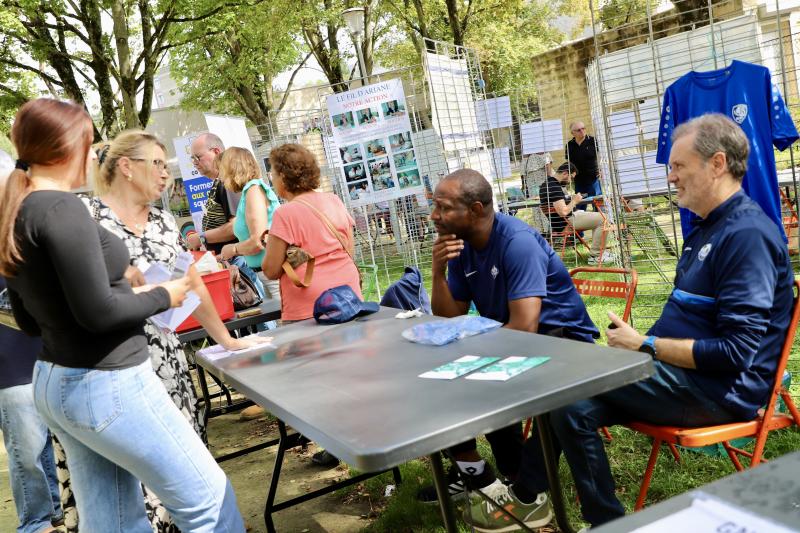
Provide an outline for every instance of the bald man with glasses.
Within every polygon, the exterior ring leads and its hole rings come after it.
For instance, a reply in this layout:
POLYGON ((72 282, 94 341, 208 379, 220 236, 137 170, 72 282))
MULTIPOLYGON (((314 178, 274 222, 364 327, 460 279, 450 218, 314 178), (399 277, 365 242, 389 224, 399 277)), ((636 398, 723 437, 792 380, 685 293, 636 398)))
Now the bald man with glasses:
POLYGON ((215 134, 207 132, 201 134, 192 141, 191 148, 191 159, 194 166, 200 174, 212 180, 203 214, 202 226, 197 233, 190 234, 187 238, 187 244, 190 249, 197 250, 204 244, 207 249, 219 254, 224 245, 238 242, 233 232, 233 221, 239 201, 239 195, 227 191, 219 177, 219 171, 215 163, 216 157, 225 150, 222 140, 215 134))

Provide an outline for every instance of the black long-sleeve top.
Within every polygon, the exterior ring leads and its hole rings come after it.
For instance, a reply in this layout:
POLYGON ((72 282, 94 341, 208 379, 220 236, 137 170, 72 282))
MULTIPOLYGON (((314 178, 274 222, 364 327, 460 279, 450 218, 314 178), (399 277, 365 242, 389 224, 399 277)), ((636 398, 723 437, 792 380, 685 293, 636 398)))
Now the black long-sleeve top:
POLYGON ((14 227, 23 261, 18 267, 16 275, 7 279, 14 314, 20 328, 30 335, 42 335, 43 348, 39 358, 62 366, 81 368, 114 369, 132 367, 148 359, 148 348, 143 329, 144 319, 170 307, 169 293, 161 287, 135 295, 124 274, 129 264, 129 254, 123 242, 111 233, 95 223, 81 201, 74 194, 57 191, 37 191, 31 193, 23 202, 14 227))

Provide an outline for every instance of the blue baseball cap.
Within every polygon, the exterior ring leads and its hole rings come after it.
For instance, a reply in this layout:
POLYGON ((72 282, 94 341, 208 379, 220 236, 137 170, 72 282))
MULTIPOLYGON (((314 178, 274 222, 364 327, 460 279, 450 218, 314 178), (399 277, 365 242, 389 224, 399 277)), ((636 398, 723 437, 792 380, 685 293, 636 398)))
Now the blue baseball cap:
POLYGON ((378 303, 361 301, 349 285, 342 285, 324 291, 315 301, 313 315, 316 321, 321 324, 337 324, 347 322, 357 317, 377 312, 380 307, 378 303))

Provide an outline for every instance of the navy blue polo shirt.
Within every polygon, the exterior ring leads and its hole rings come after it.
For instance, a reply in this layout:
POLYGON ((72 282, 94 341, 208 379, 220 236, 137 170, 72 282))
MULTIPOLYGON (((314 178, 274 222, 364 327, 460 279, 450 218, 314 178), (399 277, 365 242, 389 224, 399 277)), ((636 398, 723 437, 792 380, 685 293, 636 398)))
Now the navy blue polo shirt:
POLYGON ((790 318, 793 295, 792 285, 794 277, 786 246, 778 228, 756 203, 740 190, 710 213, 706 219, 698 219, 684 242, 683 253, 678 264, 673 290, 660 317, 647 334, 662 337, 695 339, 693 353, 697 369, 688 371, 692 382, 708 396, 730 411, 746 419, 752 418, 768 398, 790 318))
POLYGON ((574 337, 589 342, 600 336, 562 261, 540 234, 519 219, 496 212, 490 239, 484 250, 476 250, 466 241, 460 256, 448 262, 448 284, 454 300, 474 303, 480 315, 506 324, 510 317, 508 301, 537 296, 542 299, 539 323, 539 331, 543 333, 563 327, 574 337))
MULTIPOLYGON (((0 325, 0 389, 31 383, 33 367, 42 348, 41 338, 31 337, 20 331, 0 325)), ((0 276, 0 292, 6 287, 5 279, 0 276)))

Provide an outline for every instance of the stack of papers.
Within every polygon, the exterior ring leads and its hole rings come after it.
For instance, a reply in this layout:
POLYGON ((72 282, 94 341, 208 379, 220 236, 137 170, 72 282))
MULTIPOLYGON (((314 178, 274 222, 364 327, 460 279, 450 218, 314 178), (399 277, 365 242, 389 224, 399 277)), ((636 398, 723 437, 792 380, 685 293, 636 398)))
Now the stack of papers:
POLYGON ((497 381, 505 381, 530 369, 542 364, 550 359, 549 357, 531 357, 513 356, 502 359, 498 357, 484 357, 472 355, 466 355, 456 360, 419 375, 421 378, 451 380, 469 374, 465 379, 497 381))
MULTIPOLYGON (((146 282, 155 285, 186 275, 193 260, 191 254, 184 252, 177 257, 175 270, 162 263, 140 264, 139 267, 143 272, 146 282)), ((150 320, 158 327, 165 330, 173 331, 189 317, 200 304, 200 298, 195 292, 189 291, 180 307, 172 308, 151 317, 150 320)))

